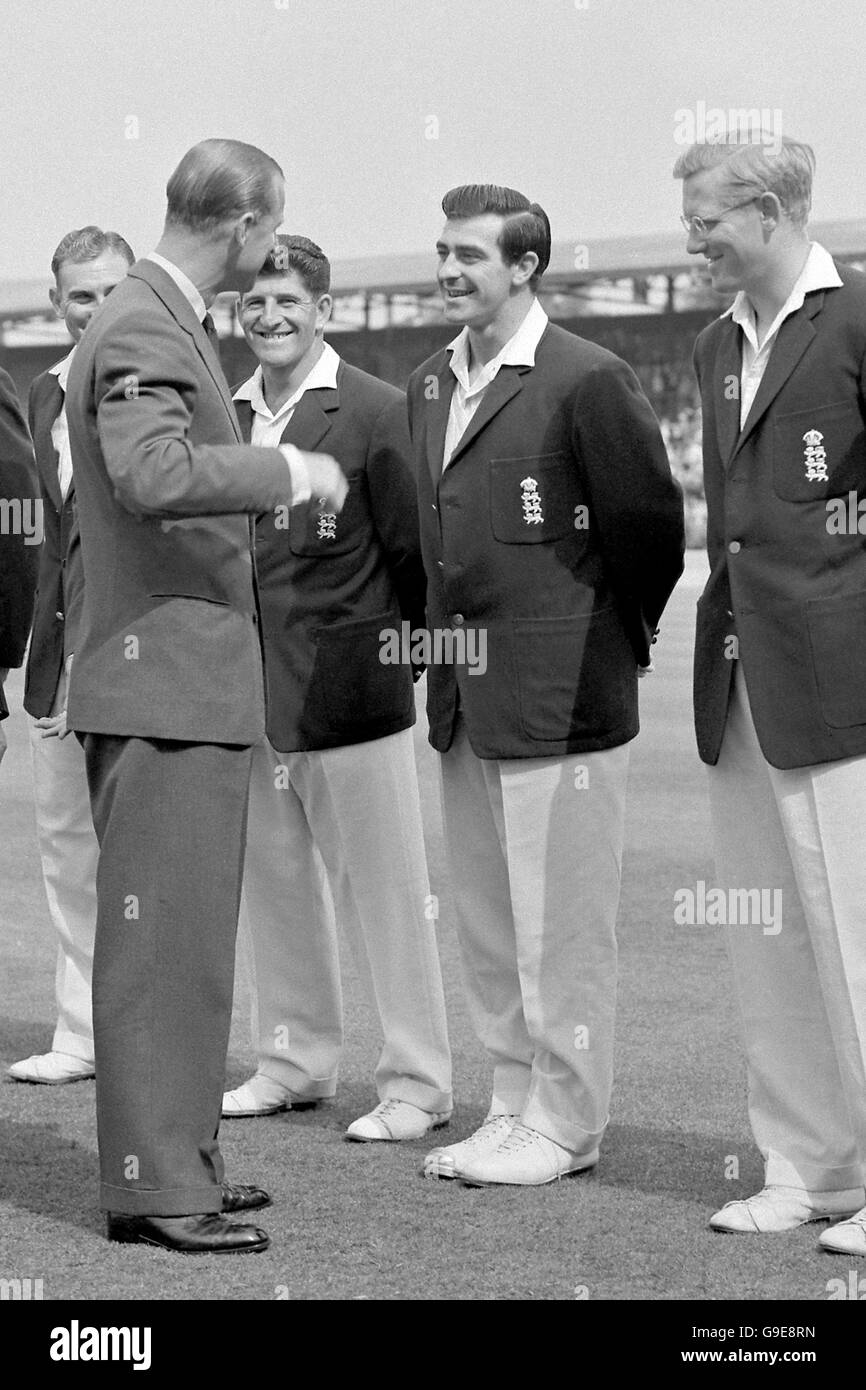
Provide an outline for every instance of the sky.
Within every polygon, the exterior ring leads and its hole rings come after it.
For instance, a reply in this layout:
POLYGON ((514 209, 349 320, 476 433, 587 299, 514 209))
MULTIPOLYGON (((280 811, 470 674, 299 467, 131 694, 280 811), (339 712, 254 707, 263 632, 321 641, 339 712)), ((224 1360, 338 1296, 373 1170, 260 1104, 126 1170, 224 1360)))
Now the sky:
POLYGON ((860 131, 866 95, 866 0, 484 0, 1 0, 0 31, 5 73, 0 93, 0 281, 47 275, 53 248, 67 230, 91 222, 122 232, 139 255, 154 247, 162 229, 167 178, 188 146, 207 136, 233 137, 259 145, 279 161, 287 177, 285 230, 310 235, 333 258, 431 250, 442 226, 441 199, 446 189, 463 182, 499 182, 518 188, 547 209, 555 239, 584 239, 674 229, 680 208, 680 188, 670 173, 682 146, 683 110, 765 108, 784 132, 812 143, 818 162, 812 215, 818 220, 866 217, 866 183, 860 131))

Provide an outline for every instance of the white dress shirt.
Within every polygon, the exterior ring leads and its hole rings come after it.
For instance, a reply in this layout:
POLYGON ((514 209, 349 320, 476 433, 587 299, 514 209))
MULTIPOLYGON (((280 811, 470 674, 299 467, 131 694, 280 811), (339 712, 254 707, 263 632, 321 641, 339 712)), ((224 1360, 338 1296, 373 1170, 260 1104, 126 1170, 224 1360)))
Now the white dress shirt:
POLYGON ((784 304, 777 314, 763 340, 759 343, 754 309, 744 290, 738 293, 732 305, 726 312, 743 331, 740 403, 740 429, 744 427, 765 371, 781 325, 787 317, 801 308, 807 293, 826 288, 837 287, 842 284, 831 255, 819 243, 810 243, 810 250, 802 270, 784 304))
MULTIPOLYGON (((203 322, 207 311, 206 303, 197 287, 180 268, 157 252, 151 252, 145 258, 160 266, 173 281, 190 304, 199 322, 203 322)), ((292 505, 307 501, 311 495, 309 473, 301 453, 293 444, 276 445, 286 460, 290 472, 292 505)))
MULTIPOLYGON (((325 343, 321 355, 297 389, 274 414, 268 406, 264 396, 262 366, 258 366, 252 376, 235 390, 233 399, 249 401, 253 412, 251 442, 258 447, 280 447, 280 437, 289 423, 300 400, 308 390, 326 388, 335 389, 337 384, 337 372, 340 362, 339 356, 330 344, 325 343)), ((308 484, 306 498, 296 497, 293 489, 293 505, 298 501, 307 500, 311 496, 308 484)))
POLYGON ((74 345, 67 356, 49 369, 50 374, 55 375, 64 398, 64 402, 58 415, 51 426, 51 436, 53 445, 58 455, 58 477, 62 499, 66 501, 73 475, 71 452, 66 412, 65 398, 70 367, 75 351, 74 345))
POLYGON ((480 405, 487 389, 503 365, 535 365, 535 350, 550 320, 535 297, 531 306, 520 325, 498 354, 480 370, 474 381, 470 385, 469 374, 469 335, 467 327, 447 346, 446 351, 451 353, 450 366, 456 380, 450 406, 443 453, 443 471, 448 465, 459 442, 480 405))

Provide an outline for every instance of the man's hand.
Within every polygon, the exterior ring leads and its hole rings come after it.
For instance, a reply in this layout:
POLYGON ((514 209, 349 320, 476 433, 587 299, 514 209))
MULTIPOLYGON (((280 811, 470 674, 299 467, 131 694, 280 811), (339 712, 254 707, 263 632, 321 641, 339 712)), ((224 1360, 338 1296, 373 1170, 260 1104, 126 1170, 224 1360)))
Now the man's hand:
POLYGON ((343 507, 348 488, 345 476, 339 465, 333 457, 327 454, 303 453, 302 456, 308 472, 311 487, 312 505, 317 505, 326 511, 338 513, 343 507))
POLYGON ((62 739, 66 737, 70 731, 67 727, 67 712, 65 706, 58 714, 51 716, 45 716, 35 721, 34 727, 41 729, 43 738, 56 737, 62 739))
POLYGON ((650 661, 648 665, 644 666, 638 665, 637 670, 638 678, 643 678, 653 673, 655 669, 652 661, 650 661))

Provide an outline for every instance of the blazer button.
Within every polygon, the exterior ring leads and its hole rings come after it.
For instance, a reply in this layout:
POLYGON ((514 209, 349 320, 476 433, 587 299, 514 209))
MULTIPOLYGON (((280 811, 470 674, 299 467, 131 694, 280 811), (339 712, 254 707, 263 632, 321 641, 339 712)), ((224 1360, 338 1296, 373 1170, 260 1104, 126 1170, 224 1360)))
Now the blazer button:
POLYGON ((432 509, 435 513, 438 509, 435 503, 432 504, 432 509))
POLYGON ((437 560, 437 565, 440 569, 444 569, 444 561, 440 560, 437 560))
POLYGON ((728 547, 729 553, 734 554, 738 554, 741 549, 741 543, 735 540, 730 542, 728 547))
POLYGON ((56 611, 55 616, 57 620, 64 621, 64 613, 61 611, 56 611))
POLYGON ((734 615, 733 611, 729 609, 726 610, 726 615, 729 619, 733 619, 734 615))
POLYGON ((453 623, 457 626, 461 626, 464 622, 464 615, 461 613, 457 613, 453 615, 453 623))

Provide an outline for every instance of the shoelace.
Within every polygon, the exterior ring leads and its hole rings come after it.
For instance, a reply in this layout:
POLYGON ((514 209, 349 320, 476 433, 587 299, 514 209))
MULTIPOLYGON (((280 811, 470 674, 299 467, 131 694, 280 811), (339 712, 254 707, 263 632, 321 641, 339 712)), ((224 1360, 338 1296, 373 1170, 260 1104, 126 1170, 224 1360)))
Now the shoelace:
POLYGON ((373 1113, 379 1118, 384 1120, 387 1119, 394 1110, 403 1103, 397 1099, 392 1098, 378 1104, 373 1113))
POLYGON ((536 1132, 518 1121, 503 1142, 500 1148, 516 1151, 528 1146, 536 1140, 536 1132))

